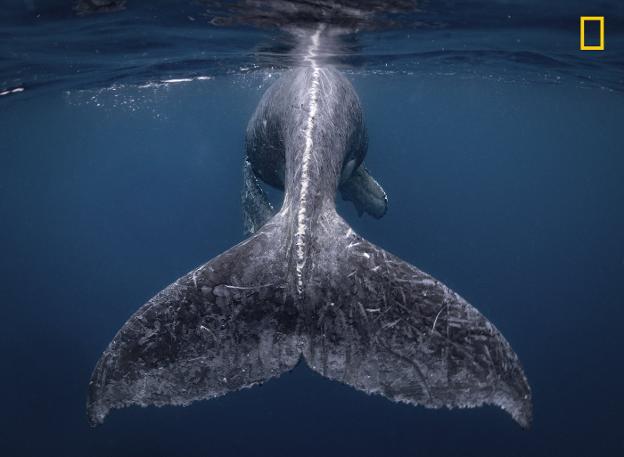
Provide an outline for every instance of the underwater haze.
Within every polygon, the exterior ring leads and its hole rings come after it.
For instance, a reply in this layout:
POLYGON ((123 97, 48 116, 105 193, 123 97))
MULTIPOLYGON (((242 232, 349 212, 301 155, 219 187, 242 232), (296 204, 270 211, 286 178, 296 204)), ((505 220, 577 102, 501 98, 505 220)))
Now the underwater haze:
POLYGON ((618 1, 457 1, 273 2, 9 0, 0 15, 0 303, 2 307, 0 449, 1 456, 402 456, 624 456, 622 377, 624 334, 624 5, 618 1), (296 39, 320 21, 341 32, 323 57, 347 76, 359 95, 368 131, 367 166, 388 193, 388 213, 380 220, 359 213, 338 195, 338 211, 360 235, 441 280, 480 310, 505 336, 518 355, 531 386, 534 412, 531 429, 524 430, 499 408, 436 410, 396 403, 321 377, 304 364, 265 384, 185 407, 132 407, 113 411, 102 426, 90 428, 86 412, 87 387, 95 364, 119 328, 145 302, 172 281, 245 239, 240 196, 247 124, 266 88, 301 60, 296 39), (579 51, 579 16, 605 15, 606 51, 579 51))

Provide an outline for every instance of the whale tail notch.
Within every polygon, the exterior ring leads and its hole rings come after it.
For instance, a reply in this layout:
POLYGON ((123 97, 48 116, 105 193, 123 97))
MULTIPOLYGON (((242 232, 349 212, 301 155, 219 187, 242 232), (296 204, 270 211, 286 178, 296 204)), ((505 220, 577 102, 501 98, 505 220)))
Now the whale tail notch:
POLYGON ((100 424, 111 409, 134 405, 184 405, 261 383, 292 369, 303 356, 312 370, 365 392, 395 400, 430 407, 472 407, 490 403, 504 408, 523 428, 529 426, 531 418, 530 389, 518 360, 503 336, 471 305, 434 278, 361 238, 334 212, 326 212, 315 236, 317 249, 302 298, 289 285, 289 231, 280 212, 250 238, 174 282, 139 309, 119 331, 96 365, 89 387, 87 409, 91 425, 100 424))

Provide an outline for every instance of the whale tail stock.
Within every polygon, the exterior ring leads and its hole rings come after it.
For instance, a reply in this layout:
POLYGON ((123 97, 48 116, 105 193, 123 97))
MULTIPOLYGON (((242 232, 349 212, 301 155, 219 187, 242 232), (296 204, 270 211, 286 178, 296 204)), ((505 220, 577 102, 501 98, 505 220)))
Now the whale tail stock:
POLYGON ((140 308, 118 332, 97 364, 90 382, 87 407, 91 425, 100 424, 111 409, 134 405, 184 405, 262 383, 293 368, 302 357, 314 371, 365 392, 379 394, 393 400, 431 407, 471 407, 490 403, 504 408, 522 427, 529 427, 532 412, 530 389, 517 358, 503 336, 476 309, 437 280, 359 237, 336 212, 324 212, 314 234, 314 253, 302 296, 292 288, 291 235, 281 211, 248 239, 175 281, 140 308))

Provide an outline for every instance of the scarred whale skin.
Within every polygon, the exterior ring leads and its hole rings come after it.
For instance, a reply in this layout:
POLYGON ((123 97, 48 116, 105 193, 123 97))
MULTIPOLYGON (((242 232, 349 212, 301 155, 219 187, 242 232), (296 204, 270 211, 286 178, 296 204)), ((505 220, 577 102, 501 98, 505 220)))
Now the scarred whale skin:
POLYGON ((248 128, 247 151, 256 173, 264 179, 282 179, 285 192, 282 208, 249 238, 182 277, 148 301, 121 328, 96 365, 89 386, 87 406, 89 421, 94 425, 102 422, 111 409, 134 405, 184 405, 262 383, 289 370, 302 359, 316 372, 370 394, 426 407, 473 407, 491 403, 505 409, 523 428, 530 425, 532 410, 530 388, 516 355, 499 331, 469 303, 436 279, 358 236, 335 211, 335 195, 348 161, 361 155, 364 125, 359 100, 349 81, 337 69, 317 63, 320 30, 311 37, 304 65, 287 73, 264 95, 248 128))

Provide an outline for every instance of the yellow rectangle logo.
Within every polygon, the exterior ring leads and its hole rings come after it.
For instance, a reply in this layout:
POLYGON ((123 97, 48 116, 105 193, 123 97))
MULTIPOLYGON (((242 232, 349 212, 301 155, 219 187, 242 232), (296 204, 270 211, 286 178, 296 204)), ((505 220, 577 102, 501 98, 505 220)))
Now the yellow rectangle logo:
POLYGON ((582 16, 580 19, 580 50, 587 50, 591 51, 604 50, 605 46, 604 33, 604 16, 582 16), (585 40, 585 23, 591 21, 595 21, 599 22, 600 30, 600 41, 598 45, 586 45, 585 40))

